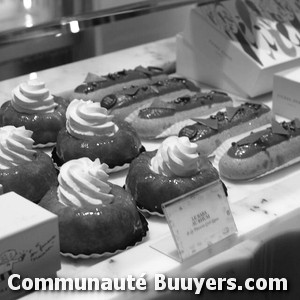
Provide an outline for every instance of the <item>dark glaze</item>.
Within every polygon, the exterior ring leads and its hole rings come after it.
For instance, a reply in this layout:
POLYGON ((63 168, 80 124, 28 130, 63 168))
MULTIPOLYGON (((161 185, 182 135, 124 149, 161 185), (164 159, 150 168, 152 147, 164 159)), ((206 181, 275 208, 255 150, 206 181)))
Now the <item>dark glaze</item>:
POLYGON ((158 81, 150 85, 137 86, 133 86, 129 88, 124 88, 122 92, 117 93, 108 95, 101 100, 101 106, 107 109, 120 108, 128 106, 133 103, 145 100, 154 97, 164 95, 169 93, 178 91, 183 89, 187 89, 191 91, 198 92, 199 88, 195 86, 192 82, 185 79, 179 78, 174 77, 169 79, 163 80, 158 81))
POLYGON ((212 90, 212 91, 204 93, 200 92, 195 95, 189 96, 183 96, 176 99, 172 101, 165 103, 164 107, 154 106, 139 110, 139 118, 146 119, 152 119, 159 118, 167 116, 171 116, 178 112, 188 110, 199 107, 204 106, 210 106, 217 103, 227 102, 233 100, 225 93, 221 92, 212 90))
POLYGON ((191 142, 196 142, 203 139, 213 136, 240 124, 250 121, 259 117, 264 114, 269 112, 270 110, 267 106, 258 104, 249 103, 245 103, 237 108, 236 112, 232 118, 229 118, 227 111, 218 113, 209 117, 209 118, 217 121, 217 129, 211 127, 206 125, 199 122, 192 125, 187 126, 181 129, 179 136, 188 136, 191 142))
POLYGON ((164 74, 164 70, 162 68, 154 67, 149 67, 145 68, 140 66, 132 70, 123 70, 118 72, 112 73, 107 74, 109 75, 99 77, 95 80, 91 81, 88 80, 75 88, 75 93, 82 93, 87 94, 103 88, 105 88, 117 83, 125 83, 130 81, 135 80, 146 78, 150 78, 157 75, 164 74))
POLYGON ((294 120, 290 122, 285 122, 279 123, 286 133, 287 134, 278 133, 274 132, 273 126, 264 130, 254 133, 252 133, 248 136, 241 140, 236 143, 233 143, 231 148, 230 148, 227 153, 231 158, 237 158, 241 159, 250 157, 262 151, 266 151, 270 147, 277 145, 292 138, 300 135, 300 125, 298 120, 296 121, 294 120))

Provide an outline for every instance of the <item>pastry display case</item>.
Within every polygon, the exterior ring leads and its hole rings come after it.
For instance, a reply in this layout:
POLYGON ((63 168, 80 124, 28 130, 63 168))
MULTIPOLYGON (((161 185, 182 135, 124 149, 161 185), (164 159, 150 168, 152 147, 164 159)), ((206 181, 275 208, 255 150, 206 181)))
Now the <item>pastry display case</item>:
MULTIPOLYGON (((300 248, 299 237, 299 217, 300 211, 299 192, 300 167, 297 163, 254 180, 232 181, 222 177, 222 181, 226 187, 228 203, 238 232, 215 244, 209 246, 182 262, 176 258, 177 246, 173 239, 169 224, 162 214, 141 210, 147 224, 147 233, 138 242, 116 252, 90 256, 61 253, 61 268, 57 273, 57 278, 126 278, 130 276, 147 279, 147 291, 97 291, 93 292, 75 291, 35 291, 22 297, 25 300, 61 298, 66 299, 92 298, 111 299, 180 299, 199 297, 195 292, 163 290, 158 292, 154 287, 156 275, 162 274, 170 278, 236 278, 241 281, 249 277, 288 277, 290 286, 295 287, 295 280, 299 275, 297 268, 293 268, 299 261, 298 252, 300 248)), ((1 50, 4 53, 0 62, 0 97, 1 105, 12 98, 12 91, 21 83, 37 77, 45 82, 52 95, 65 98, 77 87, 84 83, 88 74, 103 76, 124 70, 150 66, 163 69, 167 66, 176 66, 177 45, 176 34, 183 29, 185 21, 191 8, 209 1, 172 0, 158 1, 125 1, 120 6, 120 1, 61 1, 49 2, 25 1, 1 1, 7 12, 0 15, 4 25, 0 33, 1 50), (165 32, 151 33, 146 25, 134 39, 133 32, 146 24, 161 26, 167 23, 165 18, 170 19, 170 25, 165 32), (33 9, 40 5, 45 11, 44 16, 33 9), (53 57, 53 64, 43 64, 49 57, 53 57), (171 26, 179 16, 181 25, 171 26), (128 29, 128 42, 124 35, 128 29), (114 36, 120 34, 119 42, 114 36), (10 73, 4 70, 15 70, 10 73), (171 19, 171 11, 175 20, 171 19)), ((201 294, 205 300, 220 297, 242 299, 249 299, 254 295, 243 291, 232 292, 226 291, 206 291, 201 294)), ((109 182, 125 188, 128 168, 109 173, 109 182)), ((216 171, 221 156, 234 139, 229 139, 209 158, 216 171)), ((156 151, 162 144, 162 139, 150 140, 141 137, 141 143, 146 151, 156 151)), ((272 110, 272 94, 268 93, 251 100, 256 105, 264 104, 272 110)), ((222 96, 230 95, 234 106, 250 100, 238 95, 219 90, 222 96)), ((216 91, 216 87, 197 82, 202 91, 216 91)), ((45 147, 42 151, 53 156, 53 147, 45 147)), ((265 299, 267 293, 258 293, 258 298, 265 299)), ((281 294, 275 294, 274 299, 281 299, 281 294)), ((171 75, 180 79, 180 74, 171 75)), ((286 120, 278 116, 277 121, 286 120)))

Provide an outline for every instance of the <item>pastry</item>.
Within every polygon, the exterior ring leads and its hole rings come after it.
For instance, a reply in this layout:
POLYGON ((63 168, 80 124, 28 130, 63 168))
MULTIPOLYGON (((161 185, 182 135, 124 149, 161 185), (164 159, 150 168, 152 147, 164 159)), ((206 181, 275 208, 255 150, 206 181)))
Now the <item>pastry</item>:
POLYGON ((156 213, 163 214, 161 204, 165 202, 219 179, 218 171, 212 165, 208 159, 204 157, 200 157, 197 151, 197 144, 191 143, 187 137, 180 137, 172 136, 164 140, 158 150, 148 152, 144 152, 134 159, 130 165, 126 181, 125 188, 132 194, 134 199, 139 207, 148 211, 156 213))
POLYGON ((41 199, 51 187, 57 185, 57 176, 55 168, 51 159, 48 155, 41 151, 36 149, 32 149, 34 141, 31 137, 32 133, 31 131, 25 129, 25 127, 3 126, 5 127, 0 128, 0 185, 2 185, 4 193, 12 191, 36 203, 40 201, 41 199))
POLYGON ((160 100, 165 102, 186 95, 192 95, 199 91, 198 87, 190 81, 183 78, 174 77, 163 80, 160 80, 150 84, 138 86, 132 86, 116 93, 105 96, 101 101, 101 106, 107 108, 109 112, 114 114, 114 115, 124 119, 135 110, 143 108, 149 106, 154 101, 160 100))
POLYGON ((100 163, 99 159, 92 161, 85 157, 76 160, 72 160, 66 163, 61 167, 58 179, 59 185, 51 189, 40 202, 39 205, 52 212, 58 215, 61 252, 76 255, 80 255, 103 254, 108 252, 112 253, 118 250, 122 250, 129 246, 132 246, 146 235, 147 227, 147 223, 139 214, 131 195, 122 188, 109 182, 109 177, 106 172, 108 166, 100 163))
POLYGON ((125 120, 129 122, 136 130, 141 138, 152 139, 164 138, 173 135, 178 135, 179 130, 181 129, 180 122, 190 118, 203 115, 207 115, 220 109, 232 105, 232 99, 225 93, 213 90, 208 92, 200 92, 191 96, 190 95, 182 96, 169 102, 157 101, 153 102, 149 107, 138 110, 128 116, 125 120))
POLYGON ((82 157, 87 157, 94 161, 98 157, 102 163, 106 163, 110 169, 117 167, 124 167, 143 151, 143 147, 139 138, 135 130, 126 122, 113 117, 113 115, 108 115, 107 110, 99 105, 101 104, 91 101, 87 101, 74 99, 69 105, 66 114, 67 119, 66 126, 59 132, 56 145, 53 152, 55 162, 60 165, 70 160, 82 157))
POLYGON ((49 90, 46 88, 45 83, 39 80, 29 80, 28 82, 22 83, 13 90, 11 100, 7 101, 1 106, 0 113, 0 126, 11 125, 18 127, 23 126, 27 129, 33 132, 32 137, 35 146, 50 146, 55 144, 58 132, 61 128, 65 126, 65 113, 68 105, 68 101, 62 98, 50 94, 49 90))
POLYGON ((228 139, 248 131, 267 124, 271 121, 272 115, 269 107, 264 105, 249 103, 245 103, 236 107, 227 107, 225 111, 221 111, 216 114, 204 119, 202 118, 194 118, 193 121, 197 122, 180 129, 179 136, 187 136, 191 142, 197 143, 198 147, 198 151, 201 151, 201 154, 210 154, 219 146, 228 139))
POLYGON ((135 86, 147 84, 153 81, 156 81, 164 79, 168 76, 164 69, 159 67, 152 67, 150 66, 146 68, 141 66, 139 66, 134 69, 124 70, 117 72, 108 74, 104 76, 99 76, 95 74, 89 73, 83 83, 76 87, 74 91, 69 94, 69 99, 74 99, 76 98, 86 100, 91 100, 96 102, 100 102, 104 96, 114 93, 121 90, 125 87, 135 86))
POLYGON ((279 123, 274 120, 272 122, 272 126, 268 127, 267 129, 252 133, 246 137, 236 142, 234 142, 227 152, 222 156, 219 162, 219 166, 220 174, 224 177, 233 180, 248 180, 253 179, 295 162, 299 161, 300 155, 300 121, 297 119, 290 122, 285 122, 279 123))

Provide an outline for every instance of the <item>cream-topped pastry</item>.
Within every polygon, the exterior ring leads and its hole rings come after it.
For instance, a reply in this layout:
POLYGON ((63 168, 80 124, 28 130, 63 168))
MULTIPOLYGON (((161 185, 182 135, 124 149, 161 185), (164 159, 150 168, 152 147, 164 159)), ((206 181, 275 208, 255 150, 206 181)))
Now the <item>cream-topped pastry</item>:
POLYGON ((181 177, 188 177, 195 174, 199 171, 200 167, 199 155, 197 152, 197 146, 195 143, 191 143, 187 137, 181 137, 171 136, 163 141, 156 154, 151 160, 151 168, 155 173, 164 175, 170 177, 180 176, 181 177))
POLYGON ((33 149, 34 140, 32 138, 32 131, 25 129, 25 126, 17 127, 8 125, 0 128, 0 185, 2 185, 4 193, 13 191, 26 198, 34 202, 39 202, 48 190, 53 186, 57 185, 57 174, 51 158, 45 153, 41 151, 33 149))
POLYGON ((38 79, 33 80, 29 80, 26 82, 21 83, 12 90, 12 98, 1 105, 0 112, 0 126, 6 126, 11 125, 17 127, 25 126, 26 129, 32 131, 32 138, 34 141, 34 146, 39 147, 52 146, 56 143, 58 131, 65 126, 66 120, 66 110, 69 103, 66 99, 51 94, 45 83, 38 79))
POLYGON ((188 137, 181 137, 173 136, 165 139, 157 150, 153 151, 147 151, 142 153, 131 162, 126 179, 125 186, 126 190, 130 192, 139 207, 151 213, 163 215, 162 204, 168 201, 183 195, 214 181, 219 179, 218 171, 213 167, 208 158, 197 153, 197 145, 189 141, 188 137))
POLYGON ((112 115, 108 115, 107 109, 100 106, 101 105, 90 100, 86 101, 75 99, 69 104, 67 109, 66 116, 67 120, 66 122, 66 126, 68 133, 75 137, 80 138, 86 138, 96 136, 107 135, 109 136, 115 134, 118 130, 117 125, 112 121, 113 117, 112 115))
POLYGON ((11 100, 13 108, 17 111, 21 113, 33 114, 38 112, 39 113, 53 113, 54 109, 58 104, 54 101, 54 97, 50 93, 49 89, 46 86, 44 82, 36 79, 34 80, 30 80, 19 85, 12 91, 12 100, 11 100))
POLYGON ((89 100, 86 101, 75 99, 68 106, 66 114, 66 126, 59 132, 55 149, 53 153, 53 158, 58 165, 62 165, 65 162, 83 157, 87 157, 92 160, 99 158, 101 162, 107 164, 110 169, 119 170, 126 167, 143 149, 140 139, 136 132, 130 124, 117 118, 109 114, 106 108, 100 106, 100 103, 89 100))
POLYGON ((62 166, 58 178, 59 183, 58 194, 59 201, 65 205, 74 205, 78 207, 81 207, 89 205, 94 205, 107 204, 113 201, 114 196, 110 194, 111 186, 108 182, 109 175, 106 173, 108 168, 107 164, 101 164, 99 158, 93 161, 85 157, 75 160, 69 161, 62 166))
POLYGON ((145 236, 147 229, 147 223, 139 213, 130 193, 126 192, 123 188, 109 182, 109 177, 106 172, 107 168, 106 164, 101 164, 99 158, 93 161, 86 157, 72 160, 67 162, 61 167, 58 186, 52 188, 38 204, 59 216, 60 249, 64 253, 70 253, 73 255, 78 255, 82 254, 87 255, 94 254, 113 253, 117 250, 122 250, 129 246, 133 246, 145 236))
POLYGON ((21 165, 22 163, 32 161, 35 153, 36 155, 36 151, 32 149, 34 141, 31 137, 33 131, 26 130, 24 126, 17 128, 13 126, 6 126, 1 128, 0 129, 0 169, 7 169, 11 167, 21 165))

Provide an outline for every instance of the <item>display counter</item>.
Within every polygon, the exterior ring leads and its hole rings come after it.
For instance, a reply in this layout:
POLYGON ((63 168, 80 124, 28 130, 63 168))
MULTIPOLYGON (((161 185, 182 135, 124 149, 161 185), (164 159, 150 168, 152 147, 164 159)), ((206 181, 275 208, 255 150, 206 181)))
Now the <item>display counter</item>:
MULTIPOLYGON (((280 233, 299 228, 298 216, 300 207, 299 195, 300 165, 298 164, 273 174, 253 181, 238 183, 224 181, 228 189, 228 199, 238 231, 237 235, 225 242, 204 251, 181 263, 159 249, 158 245, 163 241, 167 241, 172 249, 176 250, 170 231, 165 219, 155 216, 148 217, 149 229, 147 237, 137 246, 112 256, 93 259, 74 259, 61 256, 62 267, 57 276, 63 278, 105 277, 114 278, 126 277, 130 274, 138 278, 144 275, 149 284, 147 291, 139 292, 35 292, 23 297, 27 300, 40 299, 74 299, 81 298, 114 299, 169 298, 176 299, 176 297, 186 299, 187 294, 181 293, 155 292, 152 285, 155 274, 164 274, 170 277, 187 277, 218 276, 242 277, 248 267, 244 262, 253 259, 258 250, 264 243, 280 233)), ((175 37, 84 60, 38 72, 37 76, 45 81, 50 90, 54 94, 62 95, 67 91, 72 89, 82 82, 88 72, 99 74, 104 74, 138 66, 159 66, 175 61, 175 54, 176 50, 175 37)), ((0 95, 1 103, 10 98, 11 91, 18 84, 27 79, 29 75, 15 78, 0 82, 0 95)), ((111 181, 123 186, 125 181, 126 170, 112 175, 111 181)), ((144 141, 143 143, 147 150, 156 149, 159 142, 153 143, 144 141)), ((271 103, 271 94, 255 101, 271 103)), ((230 294, 239 296, 241 300, 241 294, 230 294)), ((188 295, 192 297, 193 293, 188 295)))

